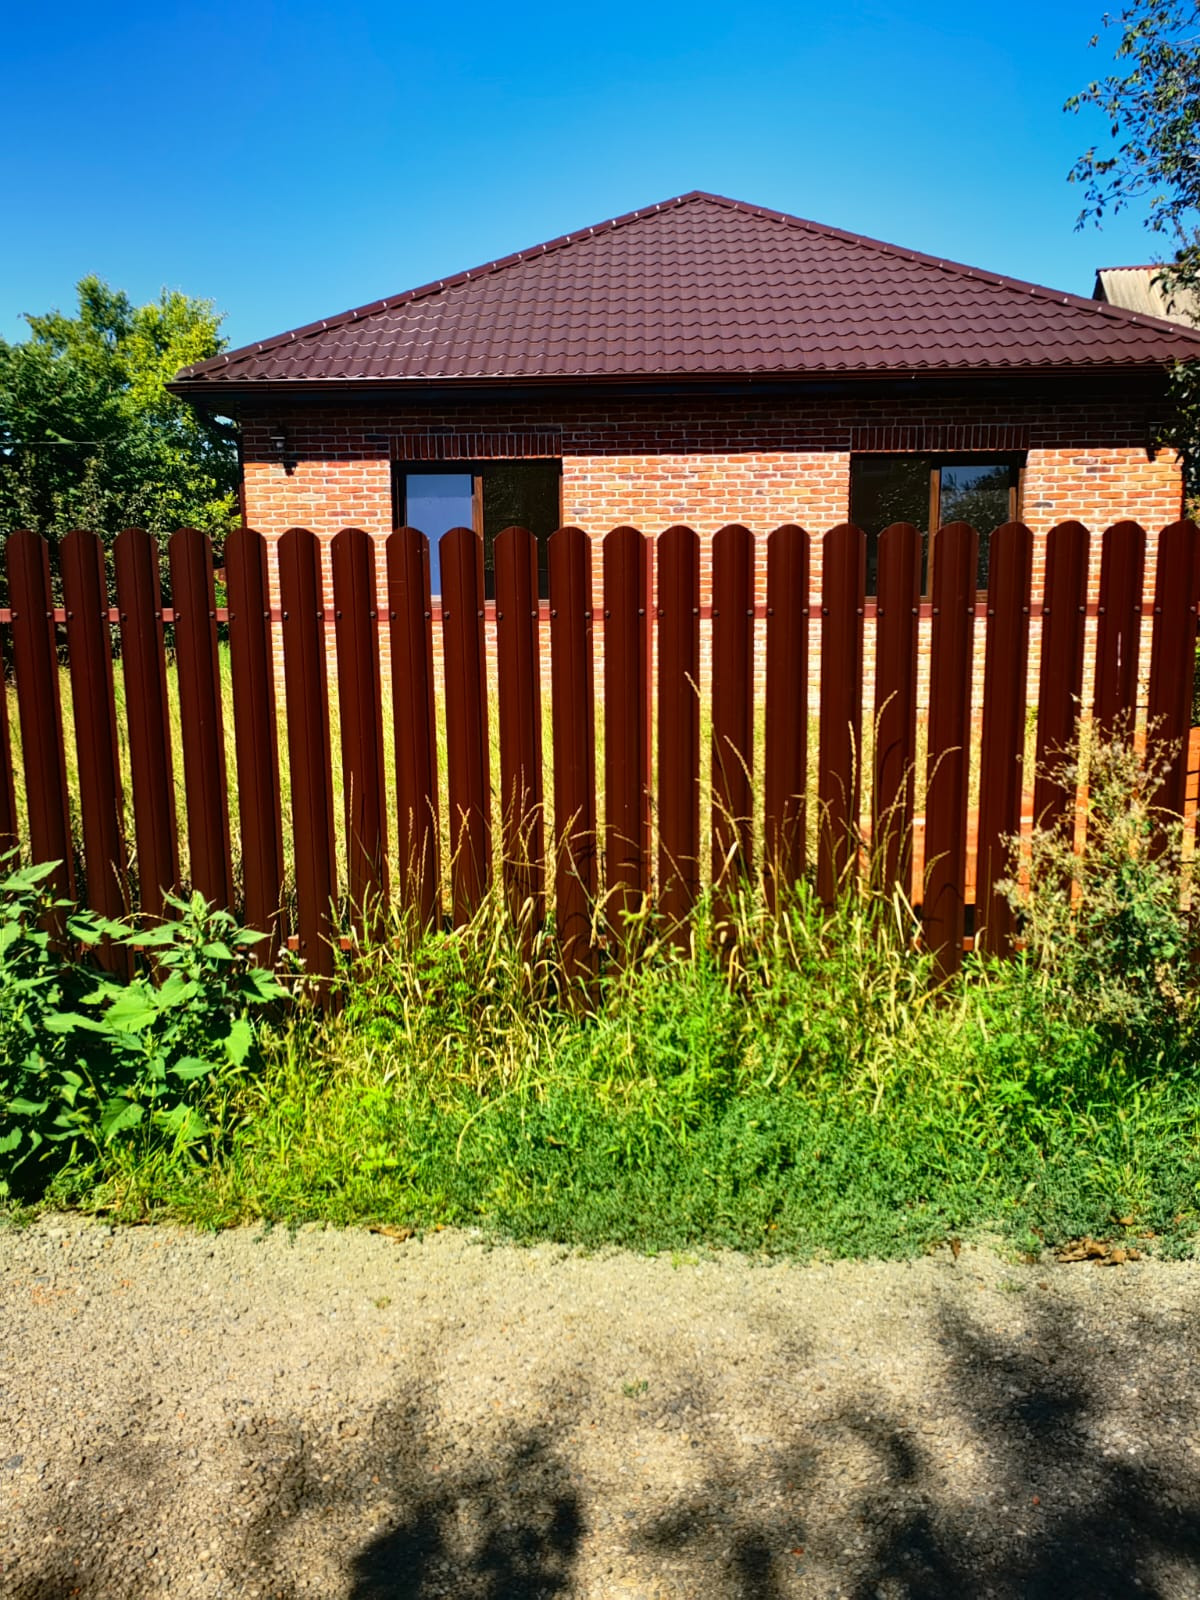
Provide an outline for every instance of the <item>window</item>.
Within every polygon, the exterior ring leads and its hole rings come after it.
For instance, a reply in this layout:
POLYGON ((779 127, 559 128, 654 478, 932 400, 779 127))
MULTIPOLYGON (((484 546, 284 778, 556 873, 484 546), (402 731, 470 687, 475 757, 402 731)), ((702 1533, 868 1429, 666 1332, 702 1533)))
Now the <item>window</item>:
POLYGON ((438 466, 399 464, 394 468, 393 493, 396 526, 408 525, 423 531, 430 540, 431 594, 440 594, 439 540, 451 527, 468 526, 483 534, 486 595, 494 599, 494 539, 499 532, 512 525, 528 528, 537 538, 539 597, 548 597, 547 540, 560 525, 561 462, 541 459, 438 466))
POLYGON ((850 520, 867 533, 867 593, 874 595, 877 588, 877 554, 879 534, 893 522, 909 522, 924 534, 922 592, 928 584, 928 539, 930 531, 955 521, 969 522, 979 533, 978 587, 985 588, 988 580, 990 535, 995 528, 1018 517, 1021 460, 1013 457, 947 456, 943 457, 868 455, 851 459, 850 520))

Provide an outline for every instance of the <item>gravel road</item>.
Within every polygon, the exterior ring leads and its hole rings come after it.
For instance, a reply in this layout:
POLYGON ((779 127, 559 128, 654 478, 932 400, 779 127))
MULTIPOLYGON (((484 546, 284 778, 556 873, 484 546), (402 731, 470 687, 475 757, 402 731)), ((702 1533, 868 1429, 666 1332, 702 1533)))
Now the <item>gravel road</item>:
POLYGON ((29 1229, 0 1232, 0 1593, 12 1600, 152 1595, 521 1600, 525 1597, 1042 1596, 1200 1596, 1199 1266, 1153 1263, 1018 1266, 972 1248, 907 1264, 764 1265, 737 1258, 579 1256, 554 1248, 493 1248, 463 1232, 403 1240, 355 1231, 193 1233, 46 1217, 29 1229))

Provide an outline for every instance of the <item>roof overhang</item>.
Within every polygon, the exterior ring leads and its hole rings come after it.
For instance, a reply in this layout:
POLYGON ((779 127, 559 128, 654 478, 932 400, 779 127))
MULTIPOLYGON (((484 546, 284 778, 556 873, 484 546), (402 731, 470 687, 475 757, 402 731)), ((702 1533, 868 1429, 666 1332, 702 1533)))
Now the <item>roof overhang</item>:
POLYGON ((493 404, 553 398, 559 402, 584 401, 601 391, 609 398, 663 399, 733 397, 816 399, 868 395, 879 398, 951 398, 957 395, 1068 400, 1094 398, 1099 388, 1107 395, 1118 389, 1127 400, 1144 401, 1166 395, 1166 368, 1156 363, 1134 366, 1055 367, 999 370, 921 371, 878 373, 755 374, 559 376, 513 381, 481 377, 392 380, 335 379, 273 380, 178 380, 167 385, 168 391, 207 411, 234 417, 265 409, 343 406, 361 407, 493 404))

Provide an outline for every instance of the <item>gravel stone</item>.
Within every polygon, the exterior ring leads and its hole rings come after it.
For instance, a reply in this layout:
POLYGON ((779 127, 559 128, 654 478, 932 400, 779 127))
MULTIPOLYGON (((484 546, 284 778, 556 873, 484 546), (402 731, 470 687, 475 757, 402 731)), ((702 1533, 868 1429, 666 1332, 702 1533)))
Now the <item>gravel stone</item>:
POLYGON ((166 1227, 118 1229, 58 1216, 0 1233, 0 1594, 15 1600, 162 1595, 337 1600, 520 1600, 539 1596, 686 1597, 949 1597, 1200 1596, 1200 1264, 1016 1265, 983 1248, 900 1263, 768 1264, 730 1255, 646 1257, 490 1246, 476 1234, 448 1231, 402 1241, 361 1231, 240 1229, 214 1237, 166 1227))

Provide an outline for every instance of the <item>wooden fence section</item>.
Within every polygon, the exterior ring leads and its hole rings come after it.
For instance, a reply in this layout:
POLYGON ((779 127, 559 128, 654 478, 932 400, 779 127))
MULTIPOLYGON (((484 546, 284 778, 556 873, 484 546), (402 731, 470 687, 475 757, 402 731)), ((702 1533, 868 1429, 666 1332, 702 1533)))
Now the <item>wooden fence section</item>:
POLYGON ((879 538, 877 597, 866 599, 866 536, 847 525, 823 535, 821 593, 810 585, 815 540, 785 525, 760 542, 738 524, 715 535, 712 595, 701 596, 698 535, 676 526, 655 540, 624 526, 597 543, 570 527, 549 540, 549 632, 543 631, 533 535, 513 527, 495 541, 495 682, 490 682, 482 547, 473 531, 456 528, 440 542, 440 612, 431 598, 428 541, 408 527, 379 542, 352 528, 333 539, 328 584, 316 535, 293 528, 271 553, 258 533, 236 530, 225 547, 228 608, 217 609, 208 538, 183 529, 168 542, 172 607, 162 606, 158 546, 139 529, 118 535, 109 569, 96 536, 72 532, 59 549, 60 609, 46 544, 26 531, 6 541, 10 606, 0 623, 15 686, 16 724, 0 696, 0 846, 19 838, 31 859, 62 861, 55 886, 105 912, 165 916, 185 858, 189 885, 266 932, 264 959, 288 936, 314 978, 328 978, 342 918, 370 934, 391 898, 428 923, 442 916, 444 873, 454 921, 470 918, 497 874, 510 906, 533 928, 551 903, 570 970, 593 971, 597 926, 616 936, 648 895, 678 937, 706 880, 721 912, 739 875, 762 866, 770 895, 812 867, 823 898, 860 871, 911 893, 942 971, 953 971, 970 936, 995 953, 1008 949, 1013 921, 998 885, 1009 869, 1008 841, 1022 826, 1074 813, 1078 796, 1053 769, 1083 711, 1108 735, 1144 728, 1165 759, 1158 804, 1175 813, 1195 804, 1197 745, 1189 740, 1200 589, 1200 532, 1178 522, 1158 536, 1153 597, 1144 594, 1148 539, 1140 526, 1122 521, 1097 538, 1071 521, 1050 531, 1043 593, 1033 593, 1030 529, 1011 523, 992 534, 987 593, 976 593, 977 531, 962 523, 944 527, 933 540, 929 597, 921 600, 921 534, 901 524, 879 538), (807 669, 817 639, 821 689, 813 772, 807 669), (75 736, 67 748, 60 683, 65 656, 75 736), (929 644, 928 704, 918 702, 920 639, 929 644), (756 651, 765 652, 765 704, 755 705, 756 651), (379 661, 382 638, 390 649, 390 714, 379 661), (278 560, 279 605, 268 603, 268 560, 278 560), (1088 575, 1099 563, 1099 603, 1088 611, 1088 575), (701 651, 701 615, 711 616, 710 658, 701 651), (114 645, 119 645, 123 697, 114 690, 114 645), (1036 780, 1025 764, 1031 736, 1040 766, 1036 780), (603 665, 603 706, 593 687, 603 665))

